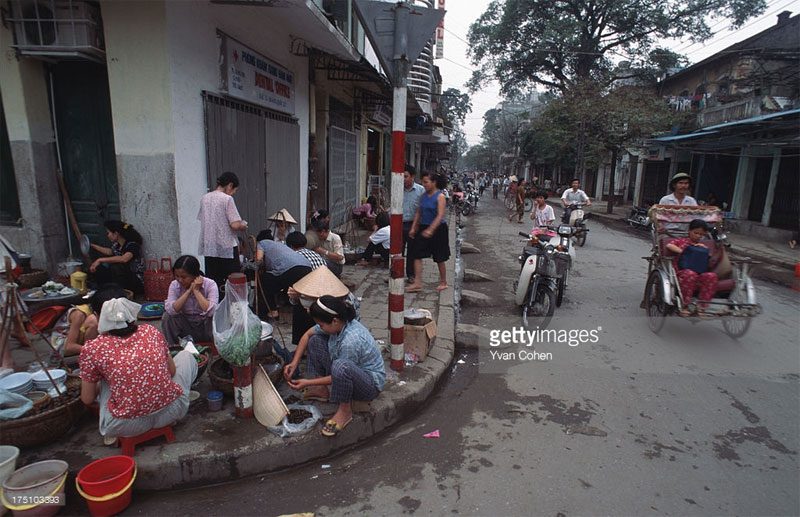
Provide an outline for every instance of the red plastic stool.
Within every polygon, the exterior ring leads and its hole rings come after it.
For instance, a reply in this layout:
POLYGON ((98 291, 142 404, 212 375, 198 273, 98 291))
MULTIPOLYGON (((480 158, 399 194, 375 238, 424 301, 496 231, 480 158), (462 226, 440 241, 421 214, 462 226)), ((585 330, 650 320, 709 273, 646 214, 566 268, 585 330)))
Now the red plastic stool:
POLYGON ((164 436, 167 443, 172 443, 175 439, 172 426, 164 426, 166 427, 156 428, 139 435, 131 437, 119 437, 119 445, 122 449, 122 454, 126 456, 133 457, 135 454, 135 447, 140 444, 147 442, 160 436, 164 436))

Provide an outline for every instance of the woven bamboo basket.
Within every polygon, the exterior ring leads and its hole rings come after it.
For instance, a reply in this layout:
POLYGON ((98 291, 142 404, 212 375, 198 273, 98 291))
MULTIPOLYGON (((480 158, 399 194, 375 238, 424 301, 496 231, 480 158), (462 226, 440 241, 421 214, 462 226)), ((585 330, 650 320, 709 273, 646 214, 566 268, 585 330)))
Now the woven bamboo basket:
MULTIPOLYGON (((78 422, 85 410, 85 406, 78 395, 64 404, 35 415, 7 421, 0 421, 0 434, 3 444, 24 448, 32 447, 52 442, 64 435, 78 422)), ((68 388, 80 385, 80 379, 68 378, 67 383, 68 388)))

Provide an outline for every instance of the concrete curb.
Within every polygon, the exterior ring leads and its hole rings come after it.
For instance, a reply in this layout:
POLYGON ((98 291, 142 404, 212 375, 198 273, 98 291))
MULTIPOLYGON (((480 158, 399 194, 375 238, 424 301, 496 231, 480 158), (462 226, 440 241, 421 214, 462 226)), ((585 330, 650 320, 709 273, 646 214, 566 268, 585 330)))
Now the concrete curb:
MULTIPOLYGON (((357 413, 345 432, 333 439, 321 436, 318 427, 304 436, 282 439, 272 434, 254 420, 239 420, 232 416, 232 402, 228 400, 223 412, 195 414, 190 408, 190 416, 175 427, 176 441, 170 444, 153 444, 138 448, 135 458, 138 470, 135 489, 146 490, 165 490, 198 486, 235 480, 242 477, 281 470, 324 458, 368 439, 416 412, 434 391, 453 359, 455 335, 454 290, 452 286, 439 292, 437 321, 438 333, 425 361, 407 369, 400 377, 400 382, 387 383, 386 389, 370 406, 370 413, 357 413)), ((96 427, 96 421, 56 443, 29 451, 24 451, 21 459, 23 464, 46 459, 59 458, 68 462, 73 476, 91 461, 117 454, 119 450, 103 446, 96 427)), ((455 282, 455 253, 447 265, 448 278, 455 282)), ((451 242, 455 243, 455 231, 451 228, 451 242)))

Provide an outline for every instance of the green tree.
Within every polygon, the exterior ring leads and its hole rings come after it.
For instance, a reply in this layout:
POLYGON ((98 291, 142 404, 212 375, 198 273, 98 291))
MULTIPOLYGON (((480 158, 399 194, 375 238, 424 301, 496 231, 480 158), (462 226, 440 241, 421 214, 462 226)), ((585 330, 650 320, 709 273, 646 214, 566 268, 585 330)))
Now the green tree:
POLYGON ((462 93, 459 89, 453 88, 448 88, 445 92, 440 95, 439 108, 439 116, 445 119, 452 124, 461 126, 465 123, 466 117, 472 110, 470 96, 466 93, 462 93))
POLYGON ((538 84, 563 93, 582 83, 598 83, 602 89, 615 79, 616 61, 625 60, 633 64, 633 69, 643 69, 652 66, 653 52, 659 39, 672 38, 688 38, 694 41, 703 41, 713 36, 709 22, 728 18, 733 29, 739 27, 749 18, 763 12, 766 6, 765 0, 664 0, 656 2, 647 0, 494 0, 472 25, 469 32, 470 52, 473 63, 478 67, 470 83, 470 89, 478 89, 485 79, 497 79, 504 94, 510 94, 538 84))
POLYGON ((451 157, 450 161, 454 170, 459 170, 463 164, 464 155, 466 154, 469 148, 464 131, 459 126, 452 129, 450 136, 450 151, 451 157))

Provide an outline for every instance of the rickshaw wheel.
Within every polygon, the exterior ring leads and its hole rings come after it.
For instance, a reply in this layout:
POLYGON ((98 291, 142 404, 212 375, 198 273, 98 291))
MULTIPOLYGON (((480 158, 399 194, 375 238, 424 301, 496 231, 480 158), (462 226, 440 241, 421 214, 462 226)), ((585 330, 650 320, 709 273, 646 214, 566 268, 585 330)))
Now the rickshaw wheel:
POLYGON ((661 283, 659 271, 653 271, 648 278, 645 291, 645 307, 648 317, 648 325, 653 333, 658 333, 664 326, 667 309, 664 299, 663 287, 661 283))
POLYGON ((723 317, 722 323, 724 330, 730 337, 735 339, 743 336, 749 329, 751 322, 751 317, 734 317, 723 317))

